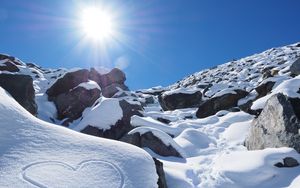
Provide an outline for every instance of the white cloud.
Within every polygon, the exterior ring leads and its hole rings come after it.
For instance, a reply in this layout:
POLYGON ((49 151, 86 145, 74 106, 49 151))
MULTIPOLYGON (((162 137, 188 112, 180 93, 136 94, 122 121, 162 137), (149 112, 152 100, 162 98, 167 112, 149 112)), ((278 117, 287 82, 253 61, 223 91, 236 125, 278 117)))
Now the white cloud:
POLYGON ((130 62, 128 58, 124 56, 120 56, 120 58, 119 56, 115 62, 115 67, 120 69, 123 70, 127 68, 129 66, 130 62))

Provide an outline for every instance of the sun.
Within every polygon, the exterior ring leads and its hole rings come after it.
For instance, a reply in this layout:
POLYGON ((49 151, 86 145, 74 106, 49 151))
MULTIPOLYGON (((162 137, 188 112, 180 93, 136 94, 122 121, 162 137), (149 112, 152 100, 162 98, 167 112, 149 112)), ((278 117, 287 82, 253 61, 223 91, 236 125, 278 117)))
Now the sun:
POLYGON ((85 35, 89 38, 95 41, 103 41, 112 38, 115 32, 115 23, 114 23, 112 15, 107 12, 106 11, 99 8, 91 7, 87 8, 86 8, 82 11, 80 20, 80 24, 85 35))

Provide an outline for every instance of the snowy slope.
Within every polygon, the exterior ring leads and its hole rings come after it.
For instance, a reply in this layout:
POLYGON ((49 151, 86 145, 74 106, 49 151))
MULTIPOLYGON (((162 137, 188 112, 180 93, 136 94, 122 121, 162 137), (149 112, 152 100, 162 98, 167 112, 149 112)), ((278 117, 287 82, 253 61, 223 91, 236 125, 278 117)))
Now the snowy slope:
POLYGON ((157 176, 153 160, 150 155, 141 149, 131 145, 120 142, 84 135, 59 126, 42 121, 34 117, 17 103, 7 92, 0 88, 0 156, 0 187, 101 187, 105 187, 109 188, 114 187, 157 187, 157 176))
MULTIPOLYGON (((119 92, 116 99, 99 98, 93 106, 85 109, 82 117, 72 123, 70 127, 74 132, 40 120, 29 114, 1 89, 0 94, 0 127, 0 187, 13 184, 20 187, 34 185, 41 187, 49 185, 76 187, 93 187, 100 184, 109 187, 156 187, 157 176, 151 156, 163 161, 167 184, 171 188, 217 187, 221 188, 268 187, 300 187, 300 167, 286 168, 279 168, 273 165, 282 161, 286 157, 292 157, 300 163, 300 155, 293 148, 269 148, 262 150, 248 151, 244 144, 245 139, 255 116, 239 110, 222 110, 213 115, 203 118, 196 118, 197 108, 190 108, 162 111, 157 95, 190 94, 201 91, 203 101, 222 96, 229 93, 234 94, 236 89, 246 90, 250 94, 238 101, 238 106, 251 100, 251 110, 259 110, 263 108, 267 100, 276 93, 283 93, 290 97, 300 98, 299 90, 300 86, 300 77, 291 75, 290 67, 294 61, 300 57, 300 43, 274 48, 264 52, 220 65, 216 67, 198 72, 187 77, 168 87, 157 87, 136 91, 119 92), (160 156, 147 147, 143 148, 148 154, 138 148, 119 142, 87 136, 75 132, 81 130, 88 124, 103 130, 109 130, 122 116, 122 110, 119 104, 119 100, 125 100, 130 104, 143 106, 143 117, 135 115, 131 117, 130 125, 135 129, 127 134, 139 133, 141 135, 150 131, 167 146, 171 146, 181 153, 183 158, 160 156), (255 88, 269 82, 275 82, 270 91, 264 96, 260 97, 255 88), (54 184, 58 182, 65 182, 61 185, 54 184)), ((56 109, 53 103, 48 101, 45 92, 56 80, 68 72, 76 70, 57 69, 46 69, 35 67, 28 67, 18 59, 21 63, 19 72, 13 74, 27 74, 33 76, 36 95, 36 101, 39 107, 38 112, 38 118, 51 122, 62 123, 55 118, 56 109)), ((98 88, 94 82, 85 82, 78 86, 88 89, 98 88)))

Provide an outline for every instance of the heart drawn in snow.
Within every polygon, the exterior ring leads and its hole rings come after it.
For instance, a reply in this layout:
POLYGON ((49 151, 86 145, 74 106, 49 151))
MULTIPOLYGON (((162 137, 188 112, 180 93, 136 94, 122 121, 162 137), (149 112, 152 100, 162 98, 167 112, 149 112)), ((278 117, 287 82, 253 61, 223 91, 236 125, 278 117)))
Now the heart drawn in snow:
POLYGON ((100 160, 87 160, 83 161, 74 167, 68 164, 58 161, 46 161, 33 163, 27 166, 22 169, 22 175, 24 180, 38 187, 44 188, 53 187, 57 188, 62 187, 71 187, 69 188, 83 187, 90 188, 90 187, 113 188, 118 188, 123 187, 124 182, 123 175, 119 167, 109 162, 104 161, 100 160))

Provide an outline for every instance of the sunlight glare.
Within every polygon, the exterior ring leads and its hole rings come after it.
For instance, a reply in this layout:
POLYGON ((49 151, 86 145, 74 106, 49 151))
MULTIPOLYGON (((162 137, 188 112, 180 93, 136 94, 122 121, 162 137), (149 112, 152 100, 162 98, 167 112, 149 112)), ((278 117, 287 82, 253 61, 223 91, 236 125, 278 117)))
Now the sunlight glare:
POLYGON ((91 38, 93 40, 102 41, 108 39, 109 39, 113 36, 114 32, 114 27, 112 17, 112 15, 107 12, 103 10, 92 7, 91 8, 87 8, 83 10, 81 20, 81 26, 83 30, 87 37, 91 38))

